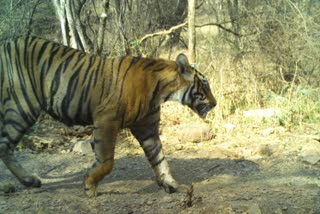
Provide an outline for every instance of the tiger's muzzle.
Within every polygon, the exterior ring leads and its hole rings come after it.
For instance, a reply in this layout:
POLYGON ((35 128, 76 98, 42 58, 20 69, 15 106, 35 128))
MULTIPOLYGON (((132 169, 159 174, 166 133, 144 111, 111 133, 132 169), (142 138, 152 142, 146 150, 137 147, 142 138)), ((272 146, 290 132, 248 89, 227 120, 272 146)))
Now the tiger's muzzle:
POLYGON ((196 107, 196 109, 198 113, 201 118, 205 119, 205 118, 210 110, 214 108, 216 105, 216 103, 208 104, 210 103, 204 104, 206 103, 200 103, 202 104, 198 104, 196 107))

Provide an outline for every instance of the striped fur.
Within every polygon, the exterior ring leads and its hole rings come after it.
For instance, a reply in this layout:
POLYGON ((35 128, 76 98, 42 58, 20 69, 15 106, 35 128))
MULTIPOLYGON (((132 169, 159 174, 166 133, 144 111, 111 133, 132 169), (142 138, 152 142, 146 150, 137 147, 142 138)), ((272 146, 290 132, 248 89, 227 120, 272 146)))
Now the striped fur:
POLYGON ((176 61, 135 57, 105 58, 84 53, 59 44, 34 37, 25 37, 0 45, 0 157, 13 174, 26 186, 39 187, 41 184, 40 180, 24 169, 12 155, 15 147, 23 135, 35 122, 41 110, 46 111, 55 118, 69 125, 79 124, 83 125, 94 124, 94 148, 97 160, 86 176, 85 183, 86 193, 90 196, 94 196, 99 181, 112 170, 114 159, 114 150, 116 137, 120 129, 129 128, 140 143, 155 173, 159 183, 168 192, 178 191, 181 186, 172 177, 164 155, 162 151, 159 137, 160 103, 170 100, 177 101, 188 106, 202 117, 206 117, 207 112, 215 106, 216 102, 211 92, 207 81, 203 75, 190 66, 186 57, 182 53, 178 56, 176 61))

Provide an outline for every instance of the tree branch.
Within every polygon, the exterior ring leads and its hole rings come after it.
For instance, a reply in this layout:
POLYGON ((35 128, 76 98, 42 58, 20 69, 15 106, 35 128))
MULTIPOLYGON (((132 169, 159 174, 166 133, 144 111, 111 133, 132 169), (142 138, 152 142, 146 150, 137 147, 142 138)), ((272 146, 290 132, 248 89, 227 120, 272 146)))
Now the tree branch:
MULTIPOLYGON (((139 45, 147 39, 157 36, 163 36, 168 35, 181 28, 186 27, 188 26, 188 22, 184 22, 184 23, 174 26, 167 30, 165 30, 150 34, 147 34, 138 40, 139 45)), ((213 23, 207 23, 199 25, 195 25, 196 29, 197 28, 208 26, 212 26, 213 25, 218 27, 227 32, 239 37, 245 36, 245 35, 235 32, 230 29, 223 26, 223 24, 234 22, 236 20, 232 20, 228 22, 218 23, 211 22, 213 23)))
POLYGON ((213 26, 211 25, 216 26, 227 32, 228 32, 236 36, 240 37, 244 36, 243 35, 231 30, 232 29, 225 28, 227 27, 222 26, 222 24, 216 23, 205 23, 207 24, 197 25, 194 27, 198 27, 213 26))

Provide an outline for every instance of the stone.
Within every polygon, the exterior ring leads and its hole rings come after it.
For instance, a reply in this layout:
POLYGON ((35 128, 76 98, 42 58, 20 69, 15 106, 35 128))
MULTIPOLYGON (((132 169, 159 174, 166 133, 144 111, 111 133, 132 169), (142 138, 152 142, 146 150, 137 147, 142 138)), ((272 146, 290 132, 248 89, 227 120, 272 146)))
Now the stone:
POLYGON ((73 148, 73 152, 83 154, 85 155, 93 153, 91 145, 89 140, 85 140, 87 141, 80 141, 76 143, 75 144, 73 148))
POLYGON ((302 149, 301 154, 302 160, 306 162, 312 164, 316 164, 319 160, 320 162, 320 148, 319 148, 315 145, 306 145, 306 147, 302 149))
POLYGON ((213 139, 215 136, 215 135, 210 125, 209 125, 205 123, 191 123, 187 124, 179 125, 176 129, 176 134, 177 138, 181 141, 197 142, 206 141, 213 139))
POLYGON ((261 212, 260 208, 258 204, 252 204, 249 208, 247 212, 249 214, 261 214, 261 212))

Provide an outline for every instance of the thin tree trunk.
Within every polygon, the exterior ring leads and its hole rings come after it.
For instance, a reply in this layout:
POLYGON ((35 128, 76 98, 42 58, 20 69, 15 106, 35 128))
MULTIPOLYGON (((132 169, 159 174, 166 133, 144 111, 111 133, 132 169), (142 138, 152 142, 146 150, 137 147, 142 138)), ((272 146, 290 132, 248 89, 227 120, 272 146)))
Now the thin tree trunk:
POLYGON ((188 3, 188 36, 189 41, 188 45, 189 53, 189 60, 191 64, 194 64, 196 61, 196 52, 195 50, 196 46, 196 42, 195 23, 195 1, 197 0, 189 0, 188 3))
POLYGON ((104 0, 102 4, 103 10, 103 11, 100 17, 100 25, 98 31, 97 40, 97 44, 95 52, 100 55, 101 55, 103 49, 104 35, 106 24, 107 17, 107 13, 109 9, 109 4, 110 0, 104 0))
POLYGON ((60 22, 63 41, 63 44, 74 48, 82 50, 86 52, 90 52, 90 48, 89 46, 90 42, 85 32, 85 30, 80 21, 80 17, 81 7, 85 4, 86 0, 52 0, 55 7, 56 13, 60 22))

